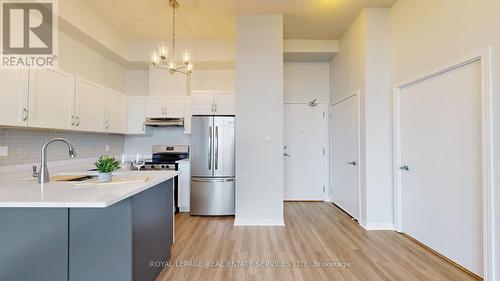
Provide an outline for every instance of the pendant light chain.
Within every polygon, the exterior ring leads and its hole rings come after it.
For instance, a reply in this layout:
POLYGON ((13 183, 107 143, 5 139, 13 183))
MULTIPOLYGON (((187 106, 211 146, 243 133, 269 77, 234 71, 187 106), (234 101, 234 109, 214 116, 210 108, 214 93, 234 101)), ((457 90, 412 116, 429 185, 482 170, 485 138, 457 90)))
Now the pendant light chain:
POLYGON ((176 37, 175 39, 176 33, 175 35, 176 27, 176 11, 175 11, 177 6, 175 1, 174 0, 173 9, 173 27, 172 40, 173 44, 172 49, 173 52, 172 57, 174 63, 175 59, 175 51, 176 41, 175 43, 176 37))

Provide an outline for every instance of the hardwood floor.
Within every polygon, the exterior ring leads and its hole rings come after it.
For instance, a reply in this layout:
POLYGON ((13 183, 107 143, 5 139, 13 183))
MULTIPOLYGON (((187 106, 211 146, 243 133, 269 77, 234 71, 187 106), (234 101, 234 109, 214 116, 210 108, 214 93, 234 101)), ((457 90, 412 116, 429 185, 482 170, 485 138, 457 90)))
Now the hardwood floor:
POLYGON ((172 249, 172 260, 170 266, 164 269, 157 281, 206 280, 225 280, 229 281, 244 280, 288 281, 343 280, 353 281, 402 280, 428 281, 435 280, 478 280, 402 235, 391 231, 366 231, 334 205, 325 203, 285 202, 285 217, 286 227, 233 227, 233 217, 193 217, 183 214, 176 216, 176 242, 172 249), (328 262, 320 266, 314 267, 314 261, 328 262), (281 261, 288 261, 280 267, 275 266, 281 261), (207 266, 206 261, 214 262, 207 266))

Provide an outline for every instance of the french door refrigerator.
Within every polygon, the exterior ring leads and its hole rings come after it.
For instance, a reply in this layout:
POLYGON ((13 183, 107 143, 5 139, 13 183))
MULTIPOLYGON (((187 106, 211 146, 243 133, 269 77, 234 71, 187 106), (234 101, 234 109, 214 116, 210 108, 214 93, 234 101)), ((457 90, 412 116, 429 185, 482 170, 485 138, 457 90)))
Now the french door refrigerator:
POLYGON ((234 215, 235 209, 234 146, 234 116, 192 116, 191 141, 191 170, 192 168, 190 199, 190 211, 191 215, 213 216, 234 215))

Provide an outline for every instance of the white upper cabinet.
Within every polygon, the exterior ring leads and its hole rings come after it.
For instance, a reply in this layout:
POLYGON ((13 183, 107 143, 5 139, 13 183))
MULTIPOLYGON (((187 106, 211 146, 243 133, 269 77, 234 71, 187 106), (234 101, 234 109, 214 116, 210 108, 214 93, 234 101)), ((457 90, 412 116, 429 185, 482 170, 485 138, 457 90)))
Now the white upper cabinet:
POLYGON ((105 112, 104 129, 106 132, 122 134, 126 132, 127 122, 127 97, 125 95, 109 89, 107 88, 105 98, 105 112))
POLYGON ((74 129, 84 131, 89 131, 96 132, 103 131, 104 108, 105 98, 105 88, 86 80, 77 77, 76 84, 74 115, 72 122, 74 129))
POLYGON ((230 92, 216 91, 214 95, 214 108, 215 114, 220 115, 235 115, 235 98, 233 92, 230 92))
POLYGON ((145 128, 144 124, 146 116, 146 96, 128 96, 128 117, 127 134, 145 134, 145 128))
POLYGON ((235 104, 234 95, 232 92, 220 91, 192 91, 192 115, 235 115, 235 104))
POLYGON ((73 120, 72 115, 73 115, 75 92, 75 76, 71 74, 58 70, 48 69, 34 69, 30 70, 29 81, 29 112, 28 125, 31 127, 60 129, 71 129, 73 120))
POLYGON ((214 114, 213 109, 214 111, 214 92, 212 91, 193 91, 192 94, 192 114, 195 115, 212 115, 214 114))
POLYGON ((173 96, 169 97, 153 96, 148 96, 146 103, 146 118, 184 118, 184 110, 185 96, 173 96))
POLYGON ((0 72, 0 93, 1 99, 0 106, 0 125, 9 126, 27 126, 28 114, 28 70, 20 70, 2 69, 0 72))

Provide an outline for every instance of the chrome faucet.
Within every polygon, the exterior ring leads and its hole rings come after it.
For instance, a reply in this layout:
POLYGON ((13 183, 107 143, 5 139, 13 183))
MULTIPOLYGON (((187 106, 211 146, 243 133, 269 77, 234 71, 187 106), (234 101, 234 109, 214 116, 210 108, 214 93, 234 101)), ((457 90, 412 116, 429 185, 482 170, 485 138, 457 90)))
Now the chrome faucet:
POLYGON ((73 146, 68 140, 61 138, 57 138, 47 142, 42 146, 41 151, 41 158, 40 169, 38 172, 36 166, 33 166, 33 177, 37 177, 38 179, 38 183, 46 183, 50 181, 49 173, 47 165, 47 149, 50 144, 56 142, 62 142, 67 144, 69 149, 68 152, 69 152, 69 156, 72 158, 76 157, 76 152, 73 146))

